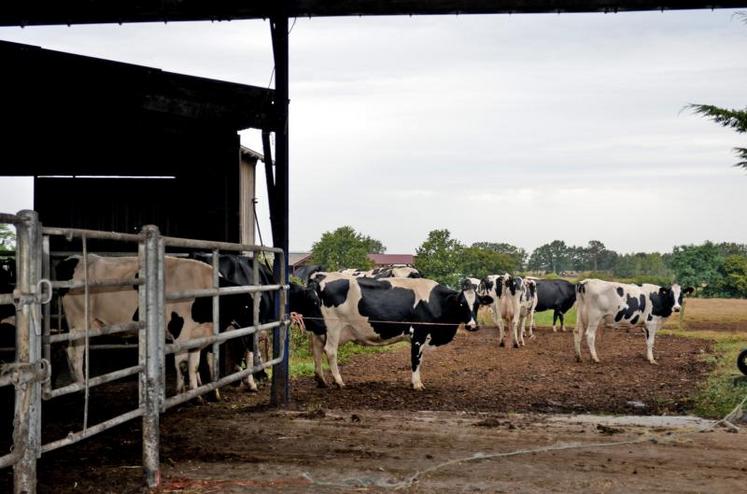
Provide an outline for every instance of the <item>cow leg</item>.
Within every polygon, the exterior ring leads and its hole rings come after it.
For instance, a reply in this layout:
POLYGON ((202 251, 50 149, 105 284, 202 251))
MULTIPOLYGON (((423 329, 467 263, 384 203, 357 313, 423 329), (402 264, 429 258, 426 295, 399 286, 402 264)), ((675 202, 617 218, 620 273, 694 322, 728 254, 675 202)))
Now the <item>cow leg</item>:
MULTIPOLYGON (((70 341, 67 348, 68 364, 71 376, 74 381, 78 383, 83 383, 85 378, 83 369, 84 365, 84 348, 82 344, 82 340, 77 340, 73 341, 70 341)), ((71 331, 71 333, 79 333, 76 331, 71 331)))
MULTIPOLYGON (((247 386, 249 391, 254 393, 258 391, 258 388, 254 379, 253 373, 249 373, 243 381, 242 384, 247 386)), ((254 352, 248 349, 245 353, 245 360, 247 368, 254 368, 254 352)))
POLYGON ((563 328, 562 317, 557 309, 553 309, 553 316, 552 331, 555 332, 557 331, 556 326, 556 322, 560 315, 561 325, 561 330, 563 330, 563 328))
POLYGON ((176 393, 179 394, 184 392, 184 372, 188 372, 188 355, 185 351, 184 353, 175 354, 174 360, 176 373, 176 393))
POLYGON ((533 325, 534 327, 534 311, 530 311, 529 314, 529 320, 528 327, 529 331, 528 332, 530 340, 535 338, 534 330, 533 325))
POLYGON ((647 359, 650 363, 654 365, 658 365, 653 355, 653 348, 657 329, 655 324, 645 324, 644 331, 646 335, 647 353, 647 359))
POLYGON ((563 332, 567 331, 566 330, 564 323, 564 316, 563 312, 559 311, 558 312, 558 316, 560 321, 561 331, 563 332))
POLYGON ((498 326, 499 332, 499 346, 504 348, 505 344, 504 339, 505 334, 504 327, 504 321, 499 308, 495 308, 493 311, 494 321, 496 321, 496 325, 498 326))
MULTIPOLYGON (((213 382, 217 381, 220 378, 218 369, 214 369, 214 355, 212 351, 208 351, 206 354, 206 361, 209 368, 210 374, 213 382)), ((216 401, 221 401, 220 389, 216 388, 213 392, 216 401)), ((201 387, 202 384, 200 374, 198 370, 197 375, 198 383, 201 387)), ((198 361, 198 368, 199 366, 199 359, 198 361)))
POLYGON ((521 343, 520 342, 518 329, 519 327, 519 318, 516 316, 514 316, 511 321, 512 332, 513 340, 513 347, 518 349, 520 345, 523 345, 523 337, 521 343))
POLYGON ((324 341, 322 340, 322 336, 310 333, 311 337, 310 338, 315 367, 315 379, 317 383, 317 386, 323 388, 328 386, 324 375, 322 361, 322 356, 324 348, 324 341))
POLYGON ((577 318, 576 324, 573 331, 574 335, 574 349, 577 361, 580 362, 582 361, 581 354, 581 342, 585 327, 584 322, 585 316, 579 311, 577 318))
POLYGON ((420 369, 422 362, 423 354, 432 336, 428 335, 424 337, 421 335, 415 335, 411 341, 411 354, 412 376, 411 382, 414 389, 419 391, 424 389, 424 385, 422 383, 420 375, 420 369))
POLYGON ((588 325, 586 331, 587 344, 593 361, 599 363, 600 361, 597 355, 595 345, 595 334, 600 321, 596 320, 597 321, 591 320, 588 325))
POLYGON ((324 351, 326 355, 333 378, 337 386, 340 388, 344 388, 344 383, 339 372, 337 361, 337 352, 339 341, 339 335, 341 332, 341 327, 337 330, 328 330, 324 347, 324 351))

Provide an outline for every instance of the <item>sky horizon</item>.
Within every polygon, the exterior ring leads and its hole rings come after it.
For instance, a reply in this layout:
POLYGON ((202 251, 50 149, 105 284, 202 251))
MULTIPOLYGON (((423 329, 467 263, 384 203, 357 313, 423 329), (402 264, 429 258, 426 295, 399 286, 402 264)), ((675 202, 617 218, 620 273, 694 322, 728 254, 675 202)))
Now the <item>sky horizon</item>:
MULTIPOLYGON (((729 9, 605 14, 566 14, 297 19, 290 34, 290 188, 290 251, 307 251, 322 233, 346 225, 383 242, 389 253, 413 253, 432 229, 448 229, 460 242, 507 242, 529 250, 556 239, 578 246, 597 239, 617 252, 671 251, 672 247, 706 241, 747 243, 747 172, 731 166, 738 160, 731 148, 744 145, 744 136, 685 110, 688 103, 706 103, 736 109, 747 108, 747 25, 729 9)), ((122 26, 96 26, 0 28, 0 39, 222 80, 267 87, 272 73, 272 50, 266 21, 236 21, 227 23, 126 24, 122 26)), ((0 177, 0 211, 11 212, 33 206, 29 181, 0 177)), ((259 211, 264 239, 270 238, 264 175, 257 175, 259 211)), ((260 131, 241 131, 242 143, 261 152, 260 131)))

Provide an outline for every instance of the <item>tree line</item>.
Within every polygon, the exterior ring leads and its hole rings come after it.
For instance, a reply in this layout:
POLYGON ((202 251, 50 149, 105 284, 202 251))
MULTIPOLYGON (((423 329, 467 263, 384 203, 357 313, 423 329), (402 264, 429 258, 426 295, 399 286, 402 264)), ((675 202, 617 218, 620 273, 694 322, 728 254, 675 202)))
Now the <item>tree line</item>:
MULTIPOLYGON (((747 244, 706 242, 702 244, 675 246, 671 252, 619 253, 606 247, 602 241, 592 240, 585 246, 568 245, 563 240, 554 240, 538 247, 530 254, 524 249, 505 242, 477 242, 467 245, 454 238, 448 229, 432 230, 416 251, 415 267, 426 277, 455 288, 467 276, 481 278, 489 274, 508 273, 528 274, 545 277, 564 277, 572 279, 591 277, 635 283, 650 283, 665 285, 674 282, 695 287, 697 295, 707 297, 747 297, 747 244)), ((321 239, 313 244, 311 258, 313 263, 320 264, 330 271, 346 268, 371 269, 372 263, 367 257, 367 253, 384 253, 386 248, 382 242, 357 232, 350 225, 322 234, 321 239)))

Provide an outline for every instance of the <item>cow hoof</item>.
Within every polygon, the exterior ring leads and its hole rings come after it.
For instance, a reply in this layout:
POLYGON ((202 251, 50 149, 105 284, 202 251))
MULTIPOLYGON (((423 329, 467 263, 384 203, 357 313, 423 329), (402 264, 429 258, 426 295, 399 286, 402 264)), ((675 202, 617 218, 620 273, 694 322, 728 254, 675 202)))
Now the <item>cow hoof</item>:
POLYGON ((345 386, 345 384, 341 382, 336 382, 335 384, 338 389, 343 389, 345 386))
POLYGON ((650 364, 655 365, 659 365, 657 361, 655 360, 650 360, 650 362, 649 360, 650 364))
POLYGON ((423 391, 425 388, 425 386, 421 383, 417 384, 413 384, 413 389, 417 391, 423 391))
POLYGON ((513 343, 513 348, 518 348, 520 347, 518 343, 516 342, 513 343))
POLYGON ((581 363, 582 361, 582 359, 580 355, 577 355, 575 358, 576 362, 581 363))
POLYGON ((505 347, 505 343, 502 339, 499 344, 499 347, 505 347))
POLYGON ((318 388, 327 388, 328 386, 326 380, 318 376, 315 376, 315 380, 318 388))

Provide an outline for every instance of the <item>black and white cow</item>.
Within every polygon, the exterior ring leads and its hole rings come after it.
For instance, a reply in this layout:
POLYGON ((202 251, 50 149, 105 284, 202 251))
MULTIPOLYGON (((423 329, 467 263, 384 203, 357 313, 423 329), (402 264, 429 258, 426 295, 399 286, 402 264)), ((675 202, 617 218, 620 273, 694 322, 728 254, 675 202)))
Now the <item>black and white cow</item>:
POLYGON ((312 347, 315 363, 315 376, 320 386, 327 386, 322 369, 322 350, 326 355, 335 383, 340 387, 344 386, 337 364, 337 350, 339 345, 352 340, 360 344, 378 346, 404 341, 411 342, 412 387, 417 390, 424 389, 420 375, 423 353, 427 350, 449 343, 457 333, 457 329, 462 323, 471 332, 479 329, 474 317, 476 304, 493 302, 490 297, 480 296, 472 289, 460 292, 454 291, 429 279, 393 278, 381 279, 357 278, 339 273, 316 273, 305 288, 293 286, 290 296, 291 311, 303 314, 306 329, 312 332, 312 347))
POLYGON ((692 294, 693 288, 682 289, 677 283, 668 288, 650 284, 637 285, 612 282, 595 279, 588 279, 577 283, 577 322, 574 331, 574 346, 577 361, 581 361, 581 339, 585 330, 589 349, 593 362, 599 362, 595 347, 595 333, 600 322, 604 322, 615 327, 643 326, 646 337, 647 351, 647 358, 650 363, 656 364, 653 354, 653 349, 656 333, 671 314, 680 311, 684 294, 692 294))
MULTIPOLYGON (((254 325, 253 298, 248 294, 228 294, 220 296, 220 323, 219 328, 223 331, 231 327, 240 328, 254 325)), ((220 276, 219 283, 221 287, 230 287, 253 285, 253 257, 231 254, 220 254, 218 263, 220 276)), ((229 361, 239 365, 245 360, 247 366, 254 366, 256 352, 258 364, 263 359, 258 348, 254 348, 254 335, 247 335, 229 340, 224 345, 229 361)), ((274 320, 275 299, 274 292, 260 292, 259 297, 259 324, 274 320)), ((212 321, 212 298, 198 298, 192 306, 192 318, 196 321, 212 321)), ((273 273, 264 263, 258 262, 258 281, 261 286, 274 284, 273 273)), ((194 253, 190 256, 212 266, 212 254, 194 253)), ((243 382, 252 392, 257 391, 257 386, 251 373, 243 382)), ((262 381, 268 377, 263 369, 255 375, 262 381)), ((206 349, 210 363, 212 347, 206 349)))
POLYGON ((349 268, 340 270, 339 273, 359 278, 372 278, 376 279, 389 278, 422 278, 422 276, 418 270, 414 268, 405 266, 391 266, 387 267, 380 267, 369 270, 362 270, 349 268))
MULTIPOLYGON (((564 320, 564 315, 576 303, 576 290, 573 284, 565 280, 535 280, 537 289, 537 303, 534 312, 542 312, 548 310, 553 310, 553 324, 552 328, 553 332, 557 332, 556 323, 560 319, 560 327, 561 331, 565 331, 564 320)), ((532 324, 536 330, 533 316, 532 315, 532 324)))
MULTIPOLYGON (((505 274, 501 275, 489 275, 480 282, 479 293, 491 296, 494 301, 491 307, 494 320, 499 329, 499 346, 505 346, 504 339, 504 322, 509 325, 512 336, 514 347, 524 346, 525 326, 527 319, 531 318, 533 308, 536 303, 536 287, 533 280, 525 280, 521 277, 505 274)), ((531 327, 530 319, 530 338, 534 336, 531 327)))

